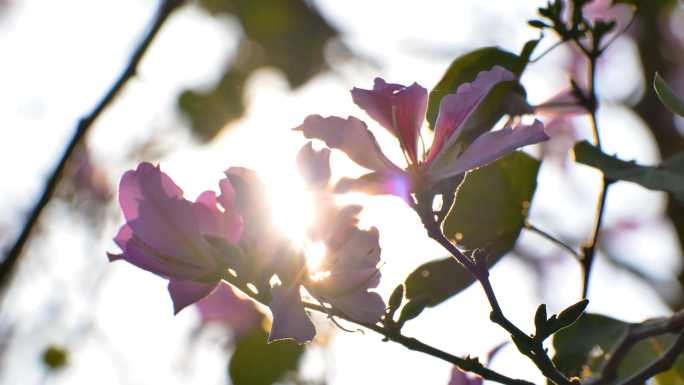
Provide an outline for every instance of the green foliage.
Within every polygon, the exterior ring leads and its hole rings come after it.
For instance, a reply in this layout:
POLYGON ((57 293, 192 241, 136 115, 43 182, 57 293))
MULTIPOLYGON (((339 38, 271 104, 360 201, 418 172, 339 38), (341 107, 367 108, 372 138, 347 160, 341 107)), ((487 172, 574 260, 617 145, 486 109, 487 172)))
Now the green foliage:
MULTIPOLYGON (((483 48, 469 53, 458 58, 453 62, 440 81, 430 93, 427 114, 427 118, 430 130, 434 130, 442 98, 447 95, 456 93, 461 84, 473 82, 481 71, 490 71, 496 64, 520 76, 529 60, 531 54, 539 40, 534 40, 526 43, 520 56, 494 47, 483 48)), ((518 115, 531 112, 529 105, 525 101, 526 93, 517 81, 508 81, 494 87, 466 123, 460 141, 468 145, 477 137, 483 133, 489 131, 505 114, 518 115)))
POLYGON ((540 305, 535 315, 535 334, 533 338, 536 342, 542 342, 555 333, 573 324, 581 316, 589 302, 588 299, 583 299, 562 311, 558 316, 553 315, 547 320, 546 305, 544 304, 540 305))
POLYGON ((229 365, 229 374, 234 385, 270 385, 280 380, 287 371, 296 371, 298 362, 304 351, 304 347, 291 340, 283 340, 267 343, 269 333, 261 329, 240 340, 237 344, 229 365))
MULTIPOLYGON (((523 152, 514 152, 486 166, 468 173, 463 183, 458 190, 456 201, 444 223, 443 228, 444 235, 449 239, 457 239, 458 245, 470 249, 482 247, 489 242, 493 242, 493 250, 487 259, 487 266, 491 267, 514 247, 524 225, 527 211, 537 185, 537 174, 541 163, 523 152)), ((464 290, 474 282, 475 278, 453 258, 449 257, 445 259, 429 262, 417 268, 406 279, 406 297, 411 299, 425 294, 431 298, 429 306, 435 306, 464 290)))
POLYGON ((52 369, 56 369, 67 365, 68 361, 68 351, 58 348, 54 346, 50 346, 45 352, 43 356, 43 361, 48 367, 52 369))
MULTIPOLYGON (((575 376, 590 375, 596 372, 613 345, 629 324, 605 316, 585 313, 571 326, 558 332, 554 337, 553 344, 556 351, 553 361, 557 368, 563 373, 569 376, 575 376)), ((658 337, 640 341, 633 346, 618 368, 618 378, 611 383, 619 383, 651 362, 662 354, 676 336, 671 334, 666 334, 658 337)), ((661 381, 678 373, 684 373, 684 360, 680 358, 674 364, 673 370, 661 375, 661 381)))
POLYGON ((400 283, 395 289, 391 295, 388 304, 389 309, 388 310, 388 318, 391 319, 395 316, 394 315, 401 305, 403 301, 404 293, 404 286, 400 283))
POLYGON ((324 48, 330 39, 338 35, 337 31, 325 21, 307 0, 202 0, 198 3, 215 15, 228 13, 237 17, 241 22, 245 35, 232 65, 228 66, 217 88, 207 91, 188 90, 181 95, 179 102, 180 109, 189 116, 193 125, 193 131, 199 139, 206 141, 213 139, 223 127, 233 120, 241 117, 244 111, 242 96, 245 80, 252 71, 265 66, 275 67, 284 73, 291 87, 299 87, 325 68, 324 48))
POLYGON ((660 99, 664 105, 674 113, 680 116, 684 117, 684 102, 676 94, 667 84, 656 71, 654 82, 654 87, 660 99))
POLYGON ((574 145, 575 161, 601 170, 607 179, 614 180, 619 180, 633 182, 652 190, 660 190, 673 193, 680 203, 684 204, 684 152, 675 155, 667 159, 657 166, 641 166, 632 161, 626 162, 618 159, 614 156, 609 156, 585 141, 574 145))
POLYGON ((399 319, 397 323, 400 329, 407 321, 414 319, 420 315, 430 301, 430 297, 425 295, 421 296, 418 296, 410 300, 402 309, 399 319))

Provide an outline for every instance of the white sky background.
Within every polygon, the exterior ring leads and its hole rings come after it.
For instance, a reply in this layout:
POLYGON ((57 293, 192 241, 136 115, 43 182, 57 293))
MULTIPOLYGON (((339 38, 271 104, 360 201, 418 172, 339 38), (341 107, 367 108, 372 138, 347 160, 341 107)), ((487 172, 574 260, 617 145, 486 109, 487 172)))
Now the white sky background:
MULTIPOLYGON (((176 109, 177 94, 186 87, 211 86, 231 55, 241 28, 230 18, 215 19, 196 6, 187 6, 173 14, 143 59, 139 73, 93 126, 87 138, 96 164, 107 169, 113 187, 122 173, 142 160, 158 162, 192 200, 203 190, 216 189, 223 170, 231 166, 245 166, 259 171, 271 189, 277 216, 285 232, 296 238, 308 210, 295 172, 294 157, 306 140, 291 130, 309 114, 356 116, 367 122, 390 157, 398 163, 402 160, 396 142, 352 103, 348 90, 355 86, 371 89, 375 76, 403 85, 416 81, 431 90, 455 56, 479 47, 496 44, 517 54, 525 41, 538 37, 537 30, 524 26, 544 1, 434 1, 416 1, 315 1, 323 15, 342 32, 344 42, 359 54, 377 62, 380 67, 354 62, 339 65, 296 91, 290 91, 282 74, 262 69, 251 78, 246 93, 249 106, 244 116, 205 147, 192 142, 176 109), (130 155, 156 134, 175 149, 163 157, 131 160, 130 155)), ((64 207, 54 203, 43 215, 44 240, 28 248, 19 278, 0 318, 0 332, 13 334, 0 356, 0 381, 5 384, 123 384, 225 384, 226 355, 213 341, 221 338, 218 332, 189 346, 188 337, 199 320, 193 308, 173 317, 165 281, 123 262, 108 265, 104 250, 117 251, 111 240, 123 219, 115 207, 110 215, 118 218, 99 239, 64 207), (69 368, 45 377, 40 355, 50 343, 65 346, 71 354, 69 368)), ((18 225, 39 197, 44 182, 72 136, 79 118, 90 112, 121 73, 148 26, 159 2, 151 0, 88 1, 14 0, 0 23, 0 152, 0 243, 9 245, 20 231, 18 225)), ((447 384, 451 365, 392 343, 381 343, 378 334, 336 333, 325 377, 330 384, 426 383, 447 384)), ((519 245, 539 257, 554 256, 558 260, 549 274, 556 286, 540 294, 536 275, 517 259, 507 258, 492 270, 492 282, 506 316, 523 330, 531 331, 535 307, 544 300, 555 313, 580 299, 580 266, 552 245, 533 235, 525 233, 519 245)), ((649 223, 626 241, 624 258, 639 267, 648 265, 650 274, 667 280, 678 273, 679 247, 671 225, 660 219, 665 203, 665 195, 620 182, 609 190, 605 222, 607 227, 630 219, 649 223)), ((587 238, 594 220, 599 174, 570 162, 566 174, 557 165, 544 162, 529 221, 572 242, 587 238)), ((424 235, 418 217, 398 198, 357 196, 344 199, 363 203, 362 227, 379 227, 385 265, 379 291, 385 298, 418 264, 447 255, 424 235)), ((459 296, 407 323, 403 333, 454 354, 481 356, 506 339, 505 332, 488 321, 489 309, 480 287, 471 287, 459 296)), ((651 133, 618 101, 640 85, 637 66, 611 65, 608 60, 598 77, 603 107, 598 117, 605 151, 649 165, 660 161, 651 133)), ((589 310, 631 321, 670 313, 652 289, 626 272, 616 270, 599 255, 592 280, 589 310)), ((561 49, 531 67, 522 78, 532 104, 541 102, 566 86, 567 76, 560 67, 564 57, 561 49)), ((508 346, 491 366, 506 375, 544 382, 531 363, 508 346)), ((335 178, 364 172, 336 151, 331 159, 335 178)), ((635 54, 627 38, 613 47, 622 64, 635 54)), ((318 359, 306 360, 304 373, 316 373, 318 359)), ((588 136, 588 123, 580 117, 577 122, 588 136)))

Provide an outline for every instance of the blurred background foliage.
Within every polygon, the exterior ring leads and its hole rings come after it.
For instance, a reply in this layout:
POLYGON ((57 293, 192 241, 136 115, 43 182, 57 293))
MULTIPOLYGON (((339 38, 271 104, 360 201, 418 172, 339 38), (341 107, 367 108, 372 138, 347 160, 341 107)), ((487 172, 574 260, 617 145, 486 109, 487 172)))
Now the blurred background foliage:
MULTIPOLYGON (((242 25, 242 34, 236 51, 212 87, 185 90, 176 96, 179 109, 191 122, 192 136, 201 142, 208 143, 246 111, 243 95, 249 75, 262 68, 270 67, 281 71, 292 89, 300 87, 319 74, 328 70, 331 57, 346 59, 357 56, 342 41, 340 32, 319 13, 314 2, 303 0, 200 0, 196 3, 215 16, 233 15, 242 25)), ((684 120, 673 116, 661 102, 650 84, 657 70, 678 95, 684 95, 684 12, 677 0, 645 0, 640 2, 635 20, 625 33, 636 42, 646 85, 632 95, 628 95, 622 102, 637 113, 655 137, 662 158, 666 159, 684 150, 684 120)), ((111 207, 115 197, 115 188, 108 183, 105 168, 93 163, 87 145, 83 142, 70 160, 54 196, 55 200, 83 220, 88 230, 99 233, 106 228, 105 223, 118 215, 118 208, 111 207)), ((266 332, 260 327, 241 338, 232 338, 225 349, 234 353, 226 369, 236 384, 269 384, 279 381, 302 383, 295 373, 306 350, 290 342, 264 345, 266 332)), ((525 167, 525 189, 503 209, 496 212, 502 223, 512 223, 510 233, 498 250, 495 242, 496 261, 512 250, 519 258, 533 264, 540 275, 545 273, 537 260, 526 258, 525 251, 514 247, 524 224, 524 216, 534 193, 539 163, 525 167)), ((574 346, 576 328, 592 319, 596 320, 596 334, 603 337, 601 344, 610 345, 625 326, 623 322, 587 314, 578 324, 562 332, 554 343, 557 350, 567 346, 578 350, 572 357, 558 356, 556 361, 578 375, 595 345, 574 346)), ((470 126, 476 132, 490 129, 504 114, 525 112, 525 89, 506 84, 492 91, 487 106, 471 119, 470 126)), ((433 92, 449 93, 463 81, 471 81, 479 70, 498 64, 521 73, 529 56, 523 49, 519 56, 494 47, 472 52, 461 52, 461 59, 484 53, 485 62, 474 60, 478 71, 446 72, 445 79, 453 76, 452 85, 439 83, 433 92)), ((503 189, 492 184, 507 182, 486 177, 512 160, 508 158, 469 174, 457 210, 483 203, 479 190, 501 195, 503 189), (474 181, 486 185, 476 191, 474 181)), ((603 250, 611 263, 640 277, 655 289, 673 310, 684 308, 681 286, 675 289, 615 255, 608 243, 603 250)), ((433 279, 440 279, 439 273, 462 269, 450 259, 421 265, 407 279, 407 297, 415 297, 435 289, 433 279)), ((478 222, 455 217, 447 222, 450 237, 459 240, 458 233, 468 248, 482 247, 487 239, 477 239, 476 244, 468 245, 469 238, 494 229, 486 222, 480 230, 478 222)), ((51 370, 69 365, 72 357, 67 347, 50 343, 42 350, 44 364, 51 370)), ((684 249, 684 207, 670 193, 666 213, 677 231, 681 248, 684 249)), ((449 287, 439 289, 444 298, 432 299, 435 305, 465 290, 472 281, 462 280, 455 286, 445 283, 443 273, 441 283, 449 287)), ((13 325, 5 324, 0 332, 0 355, 14 334, 13 325)), ((98 286, 90 282, 102 278, 97 275, 81 287, 86 292, 95 292, 98 286)), ((435 103, 431 103, 427 121, 433 124, 437 113, 435 103)), ((0 16, 12 2, 0 1, 0 16)), ((33 242, 46 235, 38 231, 33 238, 33 242)), ((11 243, 6 234, 0 234, 0 240, 11 243)), ((680 285, 684 285, 684 270, 679 276, 680 285)), ((59 311, 53 310, 52 319, 59 318, 59 311)), ((528 155, 518 154, 529 164, 528 155)), ((599 361, 593 361, 589 367, 595 368, 599 361)))
MULTIPOLYGON (((273 67, 283 72, 290 86, 294 88, 299 87, 328 67, 325 60, 326 48, 330 52, 331 39, 337 38, 339 34, 318 12, 311 2, 306 0, 202 0, 198 3, 214 15, 230 14, 238 18, 242 26, 244 35, 241 39, 235 58, 230 62, 216 87, 209 91, 187 90, 180 95, 178 103, 181 109, 192 121, 193 134, 201 141, 211 140, 230 122, 241 117, 245 109, 243 98, 245 81, 252 72, 265 66, 273 67)), ((338 55, 348 53, 345 46, 338 41, 335 47, 338 55)))

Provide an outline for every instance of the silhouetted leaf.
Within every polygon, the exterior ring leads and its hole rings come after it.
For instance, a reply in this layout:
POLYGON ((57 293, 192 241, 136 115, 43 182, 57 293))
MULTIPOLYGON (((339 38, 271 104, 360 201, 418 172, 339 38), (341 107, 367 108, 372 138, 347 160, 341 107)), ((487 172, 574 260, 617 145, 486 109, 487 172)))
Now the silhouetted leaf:
POLYGON ((401 326, 406 322, 415 318, 419 316, 428 304, 430 302, 430 298, 424 295, 423 296, 419 296, 412 299, 402 308, 399 319, 397 323, 401 326))
POLYGON ((607 179, 628 181, 639 184, 644 187, 653 190, 660 190, 673 193, 680 203, 684 204, 684 152, 675 155, 667 159, 657 166, 641 166, 632 161, 626 162, 618 159, 614 156, 609 156, 585 141, 574 145, 575 161, 601 170, 607 179))
MULTIPOLYGON (((435 123, 438 115, 440 102, 444 96, 455 93, 460 85, 474 81, 480 72, 491 70, 494 66, 498 65, 520 76, 529 60, 531 54, 539 40, 534 40, 526 43, 520 56, 507 52, 495 47, 484 48, 472 52, 458 58, 453 62, 441 80, 430 93, 427 114, 430 129, 434 130, 435 123)), ((462 132, 459 141, 467 145, 473 142, 479 135, 490 130, 505 114, 518 115, 529 113, 533 111, 526 101, 526 93, 523 87, 519 85, 517 81, 511 81, 498 84, 489 93, 466 123, 462 132)))
POLYGON ((588 305, 589 301, 588 299, 582 299, 582 300, 570 306, 564 310, 560 313, 552 328, 554 333, 571 325, 580 317, 588 305))
POLYGON ((680 116, 684 117, 684 102, 679 97, 667 84, 660 76, 656 71, 654 82, 654 87, 660 99, 664 105, 674 113, 680 116))
MULTIPOLYGON (((553 362, 560 371, 568 376, 581 376, 582 373, 587 374, 595 373, 603 361, 605 353, 608 353, 628 324, 602 315, 584 313, 573 325, 556 333, 552 343, 556 351, 553 362)), ((633 346, 618 368, 618 378, 612 384, 618 383, 644 367, 662 354, 676 336, 672 334, 665 334, 655 338, 643 340, 633 346)), ((684 361, 680 357, 672 368, 684 374, 684 361)))
POLYGON ((229 364, 229 374, 234 385, 270 385, 279 380, 288 371, 296 371, 299 359, 304 351, 304 347, 291 340, 279 340, 270 344, 267 342, 269 334, 263 330, 258 330, 238 342, 229 364))
MULTIPOLYGON (((487 266, 491 267, 504 255, 513 249, 523 227, 527 211, 537 185, 537 174, 541 163, 524 153, 517 151, 479 169, 467 173, 464 181, 458 190, 456 201, 444 223, 443 230, 446 237, 457 240, 459 246, 471 249, 485 246, 487 242, 493 242, 493 251, 487 259, 487 266)), ((459 293, 475 281, 474 277, 453 258, 449 257, 445 259, 429 262, 420 266, 406 278, 406 298, 414 298, 423 294, 432 297, 429 306, 434 306, 459 293)))
POLYGON ((323 19, 312 4, 305 0, 202 0, 198 3, 215 15, 227 13, 232 14, 240 20, 244 34, 237 53, 227 68, 218 86, 210 91, 185 91, 179 101, 181 109, 192 119, 193 131, 199 139, 206 141, 213 139, 221 129, 233 120, 242 116, 245 107, 242 101, 243 88, 245 80, 254 70, 267 66, 274 67, 283 72, 292 88, 299 87, 326 68, 324 51, 330 38, 338 36, 338 32, 323 19))

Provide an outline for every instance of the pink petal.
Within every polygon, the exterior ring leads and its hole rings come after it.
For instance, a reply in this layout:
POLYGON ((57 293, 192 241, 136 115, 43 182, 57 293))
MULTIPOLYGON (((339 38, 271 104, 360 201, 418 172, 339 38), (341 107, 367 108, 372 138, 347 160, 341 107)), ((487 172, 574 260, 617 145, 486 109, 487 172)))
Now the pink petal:
POLYGON ((312 341, 316 334, 316 329, 306 312, 303 305, 299 289, 299 285, 289 287, 280 285, 276 285, 271 288, 270 292, 274 299, 268 305, 273 315, 273 322, 268 342, 284 339, 292 339, 300 344, 312 341))
POLYGON ((470 378, 456 366, 453 366, 451 374, 451 378, 448 385, 482 385, 482 378, 478 377, 470 378))
POLYGON ((121 259, 127 261, 135 266, 159 276, 185 280, 193 280, 203 278, 213 272, 196 266, 182 262, 176 262, 156 256, 153 252, 149 252, 145 250, 140 246, 129 242, 124 253, 117 255, 109 254, 110 262, 121 259))
POLYGON ((222 213, 217 207, 216 193, 213 191, 206 191, 201 194, 193 204, 192 202, 192 208, 195 214, 196 219, 200 229, 201 234, 220 236, 219 232, 218 221, 222 213))
POLYGON ((426 184, 456 175, 485 165, 519 148, 524 146, 541 142, 549 139, 544 130, 543 122, 536 120, 532 125, 520 125, 515 128, 507 127, 501 130, 486 133, 477 138, 469 148, 455 161, 449 165, 433 173, 429 173, 426 177, 426 184))
POLYGON ((198 309, 202 318, 203 323, 219 322, 228 324, 238 336, 243 336, 260 327, 264 316, 257 308, 257 305, 249 299, 244 299, 237 296, 231 286, 224 283, 220 283, 216 291, 206 298, 196 303, 198 309))
MULTIPOLYGON (((236 167, 232 167, 225 171, 234 192, 234 206, 237 213, 242 217, 243 221, 244 231, 251 240, 260 240, 268 236, 268 231, 271 226, 271 211, 266 194, 264 185, 257 172, 246 168, 236 167)), ((225 196, 230 199, 230 194, 225 196)))
POLYGON ((601 38, 601 48, 603 48, 618 35, 622 33, 628 27, 633 15, 633 8, 628 4, 612 4, 613 0, 596 0, 585 4, 582 8, 584 18, 590 21, 593 26, 598 18, 604 21, 616 21, 616 26, 601 38))
MULTIPOLYGON (((334 258, 339 261, 332 267, 330 271, 334 275, 349 271, 355 268, 375 268, 380 262, 381 249, 379 243, 379 232, 377 228, 372 227, 368 230, 361 230, 357 228, 350 240, 347 243, 334 253, 334 258)), ((352 286, 360 282, 353 282, 346 287, 352 286)))
POLYGON ((368 291, 363 288, 351 294, 341 297, 332 301, 330 303, 345 313, 345 314, 358 321, 374 324, 380 321, 385 314, 386 306, 381 296, 377 293, 368 291))
POLYGON ((200 283, 192 281, 169 279, 168 289, 174 306, 174 315, 176 315, 184 308, 210 295, 218 286, 220 282, 200 283))
POLYGON ((127 242, 132 239, 133 235, 133 232, 127 224, 124 224, 120 229, 118 234, 117 235, 114 239, 114 241, 121 250, 125 250, 127 242))
POLYGON ((412 184, 411 182, 413 178, 407 179, 412 175, 407 173, 399 174, 392 174, 375 172, 364 175, 357 179, 353 179, 345 177, 341 178, 336 185, 334 191, 336 194, 357 193, 363 193, 369 195, 394 195, 402 198, 405 202, 409 202, 411 198, 409 192, 412 184))
POLYGON ((329 223, 325 223, 325 235, 322 240, 329 251, 336 252, 347 243, 358 230, 359 219, 358 216, 363 209, 363 207, 357 204, 351 204, 343 207, 336 212, 333 220, 329 223))
POLYGON ((341 150, 353 161, 359 165, 370 170, 394 173, 403 171, 389 160, 381 151, 377 142, 372 134, 361 120, 351 116, 347 119, 333 116, 325 118, 319 115, 309 115, 302 125, 294 129, 302 132, 307 139, 318 139, 324 141, 328 147, 341 150))
POLYGON ((319 151, 314 150, 312 146, 312 142, 309 142, 303 146, 297 155, 296 160, 296 164, 300 176, 308 186, 321 188, 326 186, 328 184, 331 177, 331 170, 329 160, 331 151, 327 148, 324 148, 319 151))
POLYGON ((232 245, 237 245, 243 231, 243 219, 238 213, 235 206, 236 194, 228 178, 220 180, 219 185, 221 193, 218 197, 218 202, 224 210, 219 222, 221 235, 227 239, 232 245))
POLYGON ((494 66, 491 71, 484 71, 479 73, 475 81, 471 83, 464 83, 458 88, 457 93, 445 96, 440 103, 440 109, 435 129, 435 138, 429 155, 426 161, 425 169, 428 171, 435 161, 441 154, 443 149, 448 149, 458 137, 466 122, 492 88, 500 82, 518 79, 514 74, 499 66, 494 66))
POLYGON ((425 119, 428 101, 428 95, 427 90, 416 83, 408 87, 397 84, 389 84, 380 78, 376 78, 373 90, 355 88, 351 91, 354 102, 362 109, 366 111, 369 116, 392 134, 396 136, 392 111, 392 106, 396 107, 395 116, 398 130, 406 144, 408 154, 412 164, 418 164, 418 155, 417 157, 419 131, 425 119))
POLYGON ((213 266, 199 229, 191 203, 184 199, 182 190, 164 173, 148 163, 141 163, 135 171, 131 170, 125 173, 121 180, 119 188, 119 201, 128 225, 136 235, 152 248, 175 259, 191 264, 207 267, 213 266))

